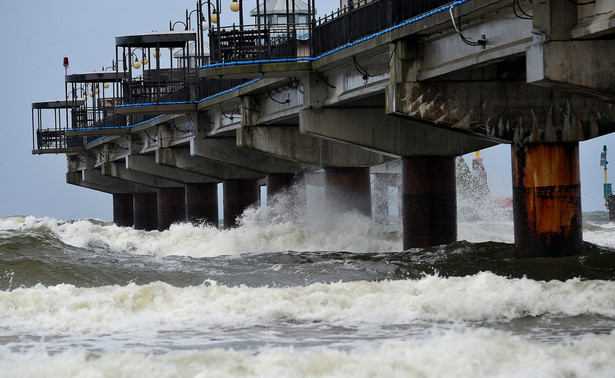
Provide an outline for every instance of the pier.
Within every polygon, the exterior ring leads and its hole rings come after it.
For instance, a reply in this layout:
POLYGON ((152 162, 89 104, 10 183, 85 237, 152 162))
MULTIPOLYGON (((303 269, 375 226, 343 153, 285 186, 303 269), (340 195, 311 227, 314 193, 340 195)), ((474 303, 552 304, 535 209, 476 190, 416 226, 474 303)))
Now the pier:
POLYGON ((65 88, 57 88, 62 99, 32 103, 33 154, 67 154, 67 183, 112 194, 115 224, 149 230, 164 230, 177 221, 218 223, 218 184, 223 184, 224 227, 233 227, 245 208, 259 202, 259 185, 267 185, 268 196, 280 192, 314 172, 323 171, 327 207, 340 212, 354 210, 377 219, 383 214, 372 214, 371 174, 377 188, 386 188, 387 164, 400 166, 403 249, 449 244, 457 239, 455 157, 503 143, 511 145, 516 255, 520 257, 555 257, 579 254, 583 245, 578 142, 615 132, 615 5, 612 1, 526 0, 383 0, 341 1, 339 11, 326 17, 316 18, 317 1, 198 1, 194 10, 186 10, 186 20, 170 23, 168 31, 116 37, 112 64, 99 71, 65 74, 65 88), (241 15, 239 25, 225 25, 220 9, 229 5, 241 15))

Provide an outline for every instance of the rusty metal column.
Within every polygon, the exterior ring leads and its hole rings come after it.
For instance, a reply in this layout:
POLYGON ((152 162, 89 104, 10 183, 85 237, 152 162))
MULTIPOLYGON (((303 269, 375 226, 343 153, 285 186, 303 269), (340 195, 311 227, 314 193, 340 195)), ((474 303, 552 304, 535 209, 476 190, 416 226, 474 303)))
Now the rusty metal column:
POLYGON ((134 224, 133 201, 133 194, 127 193, 120 194, 113 194, 113 221, 117 226, 124 227, 132 227, 134 224))
POLYGON ((337 212, 344 213, 351 211, 357 211, 366 216, 371 217, 371 197, 370 174, 369 168, 325 168, 325 198, 328 209, 332 209, 337 212))
POLYGON ((402 157, 402 203, 403 249, 427 247, 451 243, 457 240, 457 214, 455 164, 455 157, 439 156, 431 156, 427 157, 402 157))
POLYGON ((257 203, 259 198, 259 188, 257 180, 243 179, 239 179, 237 180, 228 180, 223 182, 223 195, 224 217, 224 228, 230 228, 236 226, 238 217, 242 214, 245 209, 251 205, 257 203))
POLYGON ((218 192, 216 183, 205 183, 203 184, 186 184, 185 189, 186 213, 186 217, 189 222, 196 223, 206 223, 218 226, 218 192))
POLYGON ((185 190, 182 186, 182 188, 159 188, 157 192, 158 214, 158 230, 160 231, 167 230, 172 223, 186 221, 185 190))
POLYGON ((580 190, 580 177, 578 143, 562 143, 558 144, 539 144, 522 146, 512 145, 513 201, 515 245, 517 257, 554 257, 574 255, 582 251, 582 220, 580 190))
POLYGON ((156 193, 134 193, 133 198, 134 224, 135 229, 151 231, 156 230, 158 225, 157 206, 157 197, 156 193))

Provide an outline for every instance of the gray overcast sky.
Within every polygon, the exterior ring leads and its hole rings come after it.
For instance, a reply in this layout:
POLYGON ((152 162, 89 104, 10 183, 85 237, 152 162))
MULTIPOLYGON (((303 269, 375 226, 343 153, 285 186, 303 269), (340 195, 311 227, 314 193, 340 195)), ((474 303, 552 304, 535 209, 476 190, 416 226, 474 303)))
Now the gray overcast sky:
MULTIPOLYGON (((85 218, 112 219, 112 201, 110 195, 70 185, 65 183, 66 161, 65 155, 32 156, 31 103, 64 97, 62 57, 70 57, 70 73, 98 70, 110 64, 115 55, 114 36, 168 30, 169 21, 184 20, 186 9, 194 9, 196 0, 166 0, 91 1, 59 0, 48 1, 0 0, 1 45, 1 59, 4 77, 0 105, 2 136, 0 142, 0 217, 18 215, 48 216, 63 220, 85 218)), ((603 172, 598 163, 603 143, 613 148, 612 157, 615 162, 615 141, 612 134, 581 144, 581 162, 583 211, 604 210, 602 196, 603 172)), ((482 151, 491 189, 497 195, 511 195, 510 147, 503 145, 482 151)), ((318 14, 329 13, 339 5, 338 1, 315 0, 318 14)), ((226 24, 231 13, 228 9, 229 0, 223 0, 222 25, 226 24)), ((255 6, 256 1, 244 0, 246 10, 255 6)), ((467 156, 466 161, 470 162, 471 156, 467 156)))

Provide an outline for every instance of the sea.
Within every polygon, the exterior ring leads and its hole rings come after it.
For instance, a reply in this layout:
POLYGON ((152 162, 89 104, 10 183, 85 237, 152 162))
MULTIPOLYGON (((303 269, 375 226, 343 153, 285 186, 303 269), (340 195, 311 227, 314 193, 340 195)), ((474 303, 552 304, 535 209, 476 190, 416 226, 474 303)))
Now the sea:
POLYGON ((607 212, 584 213, 584 249, 578 257, 515 259, 511 210, 489 205, 460 207, 457 243, 403 251, 400 222, 393 217, 384 226, 356 213, 322 215, 321 209, 297 217, 282 200, 278 207, 271 201, 268 213, 257 207, 246 210, 237 228, 221 229, 212 225, 173 224, 168 231, 141 231, 94 219, 62 220, 24 216, 0 217, 0 377, 567 377, 615 377, 615 224, 608 221, 607 212))

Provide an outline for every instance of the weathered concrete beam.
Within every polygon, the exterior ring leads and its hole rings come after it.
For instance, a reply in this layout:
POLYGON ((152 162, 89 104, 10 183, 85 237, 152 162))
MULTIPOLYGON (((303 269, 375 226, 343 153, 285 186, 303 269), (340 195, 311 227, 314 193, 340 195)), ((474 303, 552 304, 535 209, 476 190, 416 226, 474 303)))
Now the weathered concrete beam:
POLYGON ((90 184, 94 190, 96 185, 101 188, 104 187, 121 191, 119 192, 142 193, 152 193, 156 191, 156 188, 146 185, 122 179, 103 175, 101 169, 87 169, 83 171, 83 184, 90 186, 90 184))
POLYGON ((126 158, 126 168, 130 171, 137 171, 179 182, 184 183, 198 184, 199 183, 216 183, 220 181, 218 179, 206 176, 174 167, 162 165, 156 163, 156 157, 153 155, 131 155, 126 158))
POLYGON ((187 148, 170 148, 158 149, 156 152, 156 163, 163 165, 174 167, 191 172, 200 174, 220 180, 243 179, 259 179, 266 175, 237 166, 230 165, 217 162, 198 156, 191 155, 189 149, 187 148))
POLYGON ((278 157, 316 166, 327 167, 367 167, 380 164, 393 159, 383 155, 377 154, 357 147, 325 140, 300 133, 298 127, 292 126, 278 126, 274 127, 244 127, 237 131, 237 145, 257 150, 278 157))
POLYGON ((615 40, 584 40, 582 41, 554 41, 537 43, 530 46, 527 52, 527 82, 533 84, 557 90, 565 91, 602 101, 615 102, 615 40))
POLYGON ((596 38, 615 33, 615 3, 608 0, 598 0, 591 7, 587 6, 577 6, 577 23, 570 32, 570 34, 573 39, 585 38, 596 38))
POLYGON ((532 21, 518 18, 512 15, 512 9, 496 18, 466 27, 463 31, 464 36, 474 41, 484 38, 486 42, 484 46, 471 46, 463 42, 458 34, 451 29, 451 32, 420 41, 416 37, 412 37, 397 41, 390 46, 391 66, 391 77, 393 82, 405 82, 426 80, 463 70, 494 63, 524 54, 533 39, 532 28, 532 21))
POLYGON ((608 103, 528 84, 522 80, 480 81, 422 82, 393 84, 387 98, 387 111, 391 114, 410 118, 450 130, 466 132, 504 142, 512 142, 517 144, 536 143, 573 142, 589 139, 615 131, 615 107, 608 103))
POLYGON ((442 129, 417 121, 396 117, 386 116, 384 108, 361 108, 355 109, 333 108, 322 108, 320 109, 305 109, 300 114, 300 129, 301 133, 309 134, 365 148, 374 151, 401 156, 456 156, 493 146, 497 143, 462 133, 442 129))
POLYGON ((84 172, 80 171, 72 172, 70 171, 66 173, 66 182, 69 184, 81 187, 98 191, 115 195, 116 194, 121 194, 126 193, 121 190, 115 187, 111 187, 102 185, 95 183, 84 181, 82 176, 84 172))
POLYGON ((190 151, 191 155, 198 156, 216 162, 239 167, 243 167, 263 175, 267 174, 282 173, 292 173, 315 169, 315 167, 311 167, 288 160, 270 156, 253 150, 237 147, 236 138, 194 138, 190 144, 190 151))
POLYGON ((151 175, 146 173, 126 169, 125 162, 109 162, 103 164, 101 169, 103 175, 120 179, 146 185, 156 188, 172 188, 183 187, 183 184, 178 182, 151 175))

